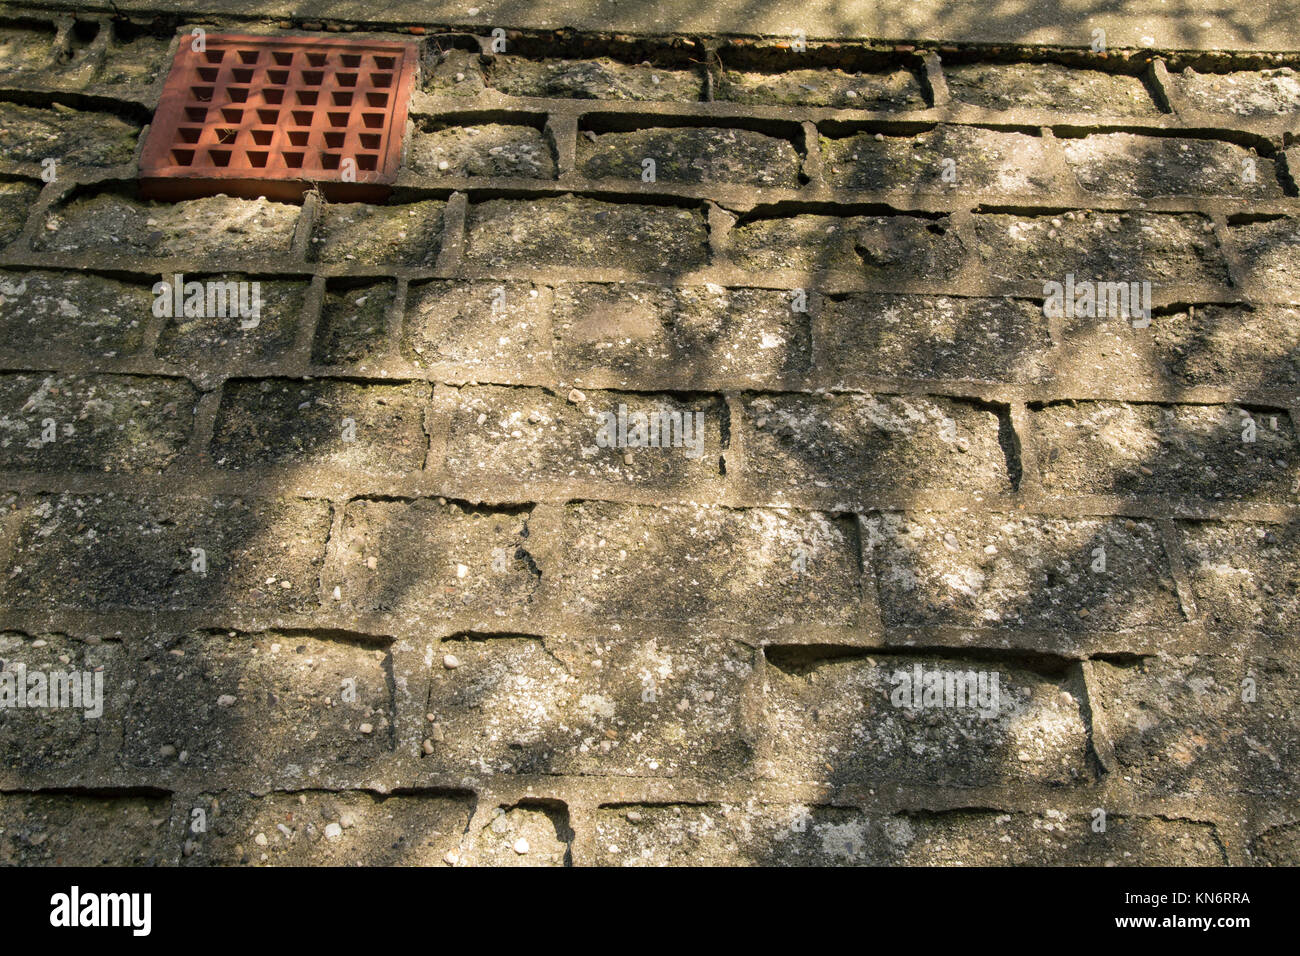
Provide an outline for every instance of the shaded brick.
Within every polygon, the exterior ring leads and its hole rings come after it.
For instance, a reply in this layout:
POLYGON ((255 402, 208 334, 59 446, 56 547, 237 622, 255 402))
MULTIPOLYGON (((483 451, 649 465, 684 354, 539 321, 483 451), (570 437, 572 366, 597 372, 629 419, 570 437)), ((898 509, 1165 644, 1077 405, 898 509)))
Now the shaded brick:
POLYGON ((383 360, 388 350, 388 316, 396 296, 396 285, 389 280, 362 285, 327 289, 312 351, 312 362, 318 364, 360 364, 383 360))
POLYGON ((996 410, 974 404, 932 397, 840 394, 819 398, 796 396, 762 396, 746 400, 742 407, 747 479, 778 497, 824 489, 862 501, 886 486, 906 489, 937 488, 995 492, 1011 490, 1005 457, 999 443, 1000 420, 996 410))
POLYGON ((7 23, 0 30, 0 72, 23 72, 37 69, 45 65, 54 55, 53 43, 56 35, 52 25, 41 26, 13 25, 7 23))
POLYGON ((538 290, 528 283, 456 282, 434 282, 411 284, 406 307, 401 339, 401 354, 418 367, 431 367, 446 363, 469 369, 496 366, 509 368, 534 367, 546 362, 550 349, 538 290))
POLYGON ((1293 426, 1287 414, 1264 411, 1249 412, 1236 406, 1127 404, 1112 402, 1070 402, 1031 407, 1032 425, 1045 490, 1068 494, 1175 495, 1231 500, 1294 500, 1293 484, 1300 479, 1300 463, 1293 426), (1243 425, 1255 420, 1255 442, 1243 441, 1243 425))
MULTIPOLYGON (((486 87, 481 55, 476 51, 456 49, 442 50, 427 50, 421 73, 422 88, 435 95, 446 96, 474 97, 483 93, 486 87)), ((498 62, 501 57, 494 57, 498 62)))
POLYGON ((1293 866, 1300 865, 1300 823, 1291 823, 1270 828, 1251 840, 1247 850, 1249 857, 1258 864, 1273 866, 1293 866))
POLYGON ((577 164, 582 176, 593 179, 609 178, 640 182, 643 175, 643 161, 648 158, 654 160, 655 181, 667 183, 741 183, 755 186, 797 188, 799 184, 800 158, 790 141, 743 129, 663 128, 608 133, 578 137, 577 164))
POLYGON ((23 229, 27 216, 39 193, 39 189, 33 185, 22 181, 0 182, 0 247, 8 244, 17 238, 23 229))
POLYGON ((1254 793, 1286 794, 1293 801, 1300 781, 1296 769, 1300 764, 1300 684, 1293 663, 1263 659, 1170 657, 1164 655, 1121 665, 1094 661, 1091 704, 1107 735, 1124 778, 1142 792, 1199 794, 1254 793), (1243 702, 1243 679, 1255 679, 1257 700, 1243 702))
POLYGON ((1258 304, 1253 309, 1231 306, 1205 305, 1169 316, 1153 317, 1156 345, 1162 362, 1174 380, 1187 386, 1206 385, 1233 386, 1246 388, 1293 387, 1300 384, 1300 308, 1258 304))
POLYGON ((876 573, 884 619, 892 626, 923 626, 1059 628, 1065 630, 1121 630, 1140 627, 1170 627, 1183 619, 1159 529, 1151 522, 1109 518, 1058 518, 988 514, 943 515, 917 512, 876 514, 864 521, 865 547, 876 573), (1106 549, 1106 572, 1091 571, 1098 547, 1106 549))
POLYGON ((885 655, 817 660, 794 650, 769 649, 764 698, 773 758, 768 772, 784 780, 810 780, 836 783, 897 783, 968 787, 1031 781, 1053 785, 1076 784, 1088 779, 1087 733, 1076 690, 1069 682, 1017 668, 950 658, 885 655), (924 707, 896 706, 894 700, 909 700, 918 667, 922 673, 984 674, 986 697, 961 705, 920 697, 924 707))
POLYGON ((44 691, 48 705, 35 709, 15 707, 11 699, 0 713, 0 761, 6 768, 27 773, 46 773, 62 769, 81 769, 116 754, 129 680, 121 644, 93 639, 79 640, 60 634, 30 636, 10 631, 0 632, 0 669, 13 673, 16 689, 29 688, 24 701, 32 700, 31 694, 44 691), (31 687, 27 679, 40 672, 45 678, 42 688, 31 687), (71 679, 63 684, 64 674, 71 679))
POLYGON ((1225 522, 1190 522, 1179 524, 1183 556, 1197 605, 1210 627, 1220 632, 1236 635, 1244 631, 1256 631, 1281 637, 1293 635, 1300 625, 1300 526, 1225 522))
POLYGON ((1042 192, 1055 188, 1047 148, 1041 137, 962 126, 944 126, 913 136, 888 136, 866 133, 841 139, 821 138, 821 146, 825 181, 832 187, 871 190, 899 189, 945 191, 978 189, 1017 194, 1042 192), (950 182, 943 178, 950 159, 956 179, 950 182))
POLYGON ((429 792, 387 797, 363 791, 272 792, 260 797, 237 791, 204 796, 198 806, 207 813, 208 832, 188 836, 182 861, 184 865, 321 866, 439 866, 459 846, 473 813, 473 799, 469 794, 429 792))
POLYGON ((721 73, 715 95, 720 100, 754 105, 831 107, 887 111, 922 110, 928 106, 918 78, 908 70, 873 73, 850 73, 837 69, 807 69, 770 73, 727 70, 721 73))
POLYGON ((1062 145, 1066 160, 1083 188, 1091 192, 1109 195, 1158 196, 1228 196, 1248 198, 1275 198, 1283 195, 1273 161, 1235 144, 1220 141, 1134 135, 1127 133, 1106 133, 1065 140, 1062 145))
POLYGON ((1153 285, 1196 282, 1223 283, 1228 279, 1225 260, 1206 218, 1195 215, 1119 214, 1072 211, 1053 217, 1025 217, 997 214, 974 216, 978 258, 992 279, 1065 283, 1066 275, 1073 272, 1077 281, 1150 281, 1153 285))
POLYGON ((335 768, 360 766, 392 749, 393 702, 385 650, 342 639, 325 639, 305 634, 203 632, 180 636, 161 635, 150 638, 138 667, 138 680, 127 716, 124 759, 132 767, 238 771, 315 780, 335 768), (367 734, 360 729, 364 723, 374 728, 367 734))
POLYGON ((218 414, 211 452, 217 466, 236 469, 281 465, 306 465, 380 473, 402 473, 420 470, 428 447, 423 417, 432 389, 422 382, 403 385, 359 384, 341 381, 268 379, 227 382, 218 414))
POLYGON ((726 620, 754 624, 810 623, 847 624, 853 620, 859 601, 857 539, 850 521, 826 514, 763 509, 738 510, 696 505, 655 507, 586 502, 567 506, 564 523, 565 552, 559 563, 558 578, 566 611, 599 616, 683 620, 726 620))
POLYGON ((1048 358, 1053 343, 1043 310, 1029 302, 1004 298, 957 298, 862 294, 826 299, 813 320, 813 334, 818 346, 820 368, 838 383, 851 385, 882 377, 906 379, 948 379, 1002 382, 1034 382, 1050 377, 1052 366, 1048 358))
POLYGON ((91 84, 102 87, 138 87, 151 85, 169 66, 168 54, 172 38, 168 32, 159 37, 148 33, 130 34, 119 25, 114 28, 115 37, 105 48, 103 61, 92 73, 91 84))
POLYGON ((1158 110, 1140 78, 1046 63, 977 64, 945 64, 944 71, 951 98, 956 102, 995 110, 1036 109, 1132 116, 1159 114, 1158 110))
POLYGON ((1231 227, 1230 234, 1244 268, 1247 280, 1271 285, 1292 294, 1300 287, 1300 219, 1275 219, 1266 221, 1247 223, 1231 227))
POLYGON ((288 255, 299 211, 296 206, 261 199, 249 200, 218 196, 169 204, 140 202, 111 192, 77 199, 51 212, 34 241, 36 249, 58 252, 96 252, 104 254, 170 257, 243 259, 279 262, 288 255))
POLYGON ((427 705, 437 739, 420 766, 447 773, 549 773, 642 776, 728 777, 746 769, 752 745, 742 721, 742 692, 752 669, 754 649, 732 640, 701 636, 682 642, 632 638, 552 648, 539 638, 494 636, 483 639, 442 641, 434 656, 427 705), (452 653, 459 663, 453 670, 443 666, 442 654, 452 653))
POLYGON ((680 272, 705 264, 707 239, 703 214, 699 210, 609 203, 583 198, 563 197, 537 200, 491 200, 471 206, 467 220, 466 263, 477 268, 572 266, 588 268, 619 267, 642 272, 680 272))
POLYGON ((48 470, 56 469, 134 472, 160 471, 176 459, 191 434, 197 391, 183 380, 126 376, 13 375, 0 375, 0 467, 48 470), (54 440, 45 441, 52 421, 54 440))
POLYGON ((686 397, 614 392, 588 392, 579 404, 539 388, 465 387, 458 392, 448 432, 445 468, 461 482, 490 479, 602 481, 630 485, 683 488, 718 478, 727 411, 721 399, 713 396, 686 397), (620 447, 618 419, 623 411, 628 445, 639 440, 663 446, 620 447), (646 434, 636 434, 638 420, 646 434))
POLYGON ((472 850, 458 854, 457 865, 484 866, 571 866, 571 845, 574 834, 569 825, 567 812, 561 807, 537 804, 522 804, 511 807, 499 807, 495 809, 492 821, 478 832, 472 850))
POLYGON ((390 264, 412 266, 431 266, 436 262, 442 234, 444 201, 429 201, 386 207, 359 203, 329 204, 323 208, 316 223, 310 245, 309 258, 314 261, 333 263, 353 262, 364 265, 390 264))
POLYGON ((318 599, 318 579, 330 526, 330 507, 326 502, 291 499, 248 502, 231 496, 208 499, 102 495, 45 495, 24 509, 18 538, 0 594, 0 604, 21 607, 137 608, 158 610, 210 607, 248 607, 292 612, 316 607, 318 599), (207 573, 194 572, 194 547, 205 551, 207 573))
POLYGON ((625 64, 606 58, 587 60, 531 61, 520 56, 493 56, 489 77, 489 84, 500 92, 515 96, 614 100, 695 102, 703 99, 703 82, 699 72, 659 68, 648 64, 625 64))
POLYGON ((227 315, 177 316, 168 320, 159 337, 157 351, 159 357, 205 372, 279 360, 292 348, 304 306, 307 289, 306 283, 250 279, 242 275, 226 275, 203 278, 187 275, 185 281, 209 281, 219 283, 256 282, 260 304, 257 317, 236 315, 237 309, 227 307, 227 315), (244 324, 255 322, 254 328, 243 328, 244 324))
POLYGON ((1248 116, 1286 115, 1300 112, 1300 75, 1291 67, 1257 71, 1239 71, 1220 74, 1212 73, 1198 73, 1189 68, 1171 78, 1175 87, 1191 108, 1209 112, 1248 116))
POLYGON ((129 284, 91 274, 5 271, 0 273, 0 346, 11 351, 37 350, 40 354, 66 350, 97 358, 114 358, 136 352, 142 344, 145 325, 151 314, 153 299, 147 286, 129 284))
POLYGON ((540 130, 529 126, 490 124, 477 126, 445 128, 427 131, 417 130, 409 145, 407 162, 412 170, 422 175, 437 177, 460 177, 483 176, 555 179, 556 168, 550 147, 540 130))
POLYGON ((944 279, 953 276, 961 262, 962 244, 946 218, 930 219, 918 217, 854 217, 844 218, 816 215, 801 215, 777 219, 758 219, 738 225, 730 234, 730 257, 738 266, 756 273, 789 270, 817 273, 843 273, 895 279, 944 279))
POLYGON ((574 283, 554 289, 554 327, 558 364, 578 378, 598 371, 621 377, 620 384, 691 383, 707 388, 726 378, 750 383, 800 383, 806 378, 811 360, 807 315, 793 312, 790 293, 759 289, 727 289, 711 284, 700 287, 675 288, 623 283, 604 285, 574 283))
POLYGON ((168 863, 174 854, 167 845, 170 798, 161 796, 124 796, 30 793, 0 793, 0 866, 155 866, 168 863))
POLYGON ((57 160, 58 166, 104 167, 128 163, 132 160, 140 127, 110 114, 80 111, 60 104, 50 109, 35 108, 9 103, 0 103, 0 154, 10 161, 39 164, 48 158, 57 160))
POLYGON ((528 511, 495 511, 421 499, 410 501, 351 501, 346 510, 343 529, 341 594, 345 605, 372 611, 402 614, 419 621, 428 614, 443 617, 458 613, 523 614, 529 610, 541 577, 528 550, 528 511))

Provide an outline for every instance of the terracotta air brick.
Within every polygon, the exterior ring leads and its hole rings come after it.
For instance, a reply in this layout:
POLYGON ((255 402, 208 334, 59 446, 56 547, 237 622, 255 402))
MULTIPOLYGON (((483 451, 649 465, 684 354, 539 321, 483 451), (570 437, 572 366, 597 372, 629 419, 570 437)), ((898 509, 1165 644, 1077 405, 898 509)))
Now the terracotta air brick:
POLYGON ((299 37, 282 38, 209 34, 203 51, 195 51, 186 37, 176 54, 141 159, 141 194, 147 198, 174 200, 222 194, 296 201, 316 183, 330 200, 375 202, 386 199, 397 173, 417 57, 415 43, 299 37), (349 163, 355 164, 355 181, 348 181, 349 163))

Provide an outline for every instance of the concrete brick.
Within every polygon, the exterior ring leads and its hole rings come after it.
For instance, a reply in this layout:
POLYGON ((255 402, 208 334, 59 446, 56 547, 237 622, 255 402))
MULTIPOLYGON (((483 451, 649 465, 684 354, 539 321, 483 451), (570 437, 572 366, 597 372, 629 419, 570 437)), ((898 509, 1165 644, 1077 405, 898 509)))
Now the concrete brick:
POLYGON ((155 866, 168 863, 173 852, 167 845, 167 823, 170 813, 170 798, 159 796, 123 796, 39 793, 0 793, 0 864, 8 866, 155 866))
POLYGON ((94 275, 65 272, 34 272, 0 271, 0 341, 6 350, 17 351, 38 342, 49 352, 69 351, 96 358, 111 358, 129 355, 139 349, 143 340, 144 327, 151 314, 153 299, 146 285, 129 284, 94 275))
POLYGON ((1006 458, 999 443, 1000 419, 995 408, 932 397, 840 394, 820 398, 797 396, 760 396, 744 401, 740 425, 745 439, 745 478, 770 494, 798 496, 824 489, 856 501, 867 500, 882 488, 955 490, 999 492, 1012 490, 1006 458))
POLYGON ((198 804, 208 817, 207 833, 189 834, 184 846, 183 865, 320 866, 438 866, 459 847, 472 813, 472 798, 469 794, 429 792, 386 797, 363 791, 326 792, 322 791, 274 792, 259 797, 233 791, 206 795, 198 804))
POLYGON ((786 140, 743 129, 661 128, 579 136, 577 147, 577 166, 582 175, 591 179, 616 179, 634 182, 642 182, 645 158, 654 160, 655 182, 696 184, 703 183, 735 183, 766 187, 798 188, 800 159, 792 143, 786 140))
POLYGON ((1157 315, 1153 321, 1156 344, 1163 364, 1174 381, 1186 386, 1211 385, 1245 388, 1294 387, 1300 384, 1300 308, 1259 304, 1253 308, 1207 305, 1166 317, 1157 315))
POLYGON ((427 384, 383 385, 324 380, 236 380, 225 385, 212 445, 212 458, 219 467, 241 469, 283 465, 341 468, 372 473, 405 473, 421 469, 427 449, 423 415, 432 392, 427 384))
POLYGON ((605 285, 574 283, 555 288, 553 318, 557 364, 568 374, 579 379, 596 372, 618 377, 619 383, 649 386, 659 382, 677 382, 709 387, 728 379, 749 383, 798 384, 805 379, 812 359, 807 314, 793 312, 790 293, 759 289, 727 289, 711 284, 700 287, 672 288, 624 283, 605 285))
POLYGON ((127 715, 124 760, 131 767, 251 773, 313 781, 337 768, 359 767, 393 749, 391 673, 384 649, 343 639, 271 632, 250 635, 224 631, 150 636, 138 665, 138 679, 127 715))
POLYGON ((1300 822, 1270 828, 1252 839, 1247 850, 1248 855, 1255 864, 1273 866, 1295 866, 1300 864, 1300 822))
POLYGON ((927 105, 920 82, 914 74, 906 70, 872 73, 850 73, 836 69, 799 69, 776 73, 730 70, 723 71, 714 94, 718 100, 754 105, 831 107, 885 111, 923 110, 927 105))
POLYGON ((898 655, 818 659, 799 649, 768 649, 764 706, 771 749, 771 766, 764 771, 785 780, 872 784, 895 783, 966 787, 1031 782, 1053 785, 1078 784, 1088 779, 1087 732, 1075 683, 985 661, 928 656, 898 655), (940 696, 933 701, 911 690, 918 674, 928 691, 928 673, 983 674, 985 698, 958 706, 940 696))
POLYGON ((725 404, 716 396, 695 397, 614 392, 589 392, 577 403, 543 389, 478 386, 459 389, 452 412, 444 467, 460 482, 504 480, 596 481, 626 486, 689 487, 718 479, 727 417, 725 404), (626 426, 627 446, 619 445, 619 414, 626 426), (633 446, 638 439, 664 447, 633 446), (638 436, 636 430, 639 419, 646 434, 638 436))
POLYGON ((160 471, 176 459, 190 436, 197 393, 187 382, 177 379, 124 376, 76 376, 52 374, 0 374, 0 467, 5 469, 82 470, 131 473, 160 471), (53 421, 53 436, 48 434, 53 421))
POLYGON ((302 314, 307 288, 306 282, 281 282, 236 275, 202 277, 186 275, 186 281, 241 282, 256 282, 260 301, 258 317, 229 315, 178 316, 168 320, 159 337, 157 351, 159 357, 202 372, 235 368, 252 363, 272 362, 283 358, 293 345, 302 314), (258 322, 253 328, 244 328, 244 323, 258 322))
POLYGON ((1297 716, 1300 686, 1293 663, 1263 658, 1241 660, 1231 657, 1168 657, 1161 655, 1122 665, 1094 661, 1092 703, 1097 718, 1103 722, 1121 775, 1132 785, 1145 793, 1284 794, 1294 800, 1300 780, 1296 770, 1300 756, 1300 720, 1297 716), (1257 700, 1243 702, 1243 680, 1249 676, 1256 682, 1257 700))
POLYGON ((79 640, 60 634, 29 635, 5 630, 0 633, 0 669, 12 673, 16 689, 28 688, 24 703, 42 701, 33 694, 48 694, 39 708, 19 708, 10 699, 0 720, 0 760, 5 768, 26 773, 75 772, 116 755, 130 677, 121 644, 94 638, 79 640), (35 688, 28 679, 39 673, 45 677, 35 688), (75 683, 63 685, 62 675, 75 676, 75 683), (68 686, 68 692, 55 691, 56 674, 59 688, 68 686))
POLYGON ((33 25, 6 24, 0 31, 0 73, 19 73, 39 69, 52 57, 55 34, 52 24, 33 25))
POLYGON ((1073 272, 1077 281, 1150 281, 1153 286, 1177 283, 1226 283, 1226 263, 1214 235, 1208 231, 1209 220, 1197 215, 1161 215, 1145 213, 1100 213, 1072 211, 1055 216, 1024 217, 1000 214, 975 215, 974 223, 978 259, 991 279, 1065 283, 1066 275, 1073 272))
POLYGON ((1031 407, 1032 427, 1045 490, 1053 493, 1191 496, 1218 500, 1295 500, 1294 484, 1300 479, 1300 458, 1293 426, 1286 413, 1257 410, 1251 413, 1235 406, 1130 404, 1111 402, 1068 402, 1031 407), (1255 442, 1243 441, 1243 422, 1256 421, 1255 442))
POLYGON ((905 627, 935 625, 964 627, 1055 628, 1070 631, 1170 627, 1183 620, 1167 556, 1153 522, 1111 518, 1056 518, 1020 515, 978 514, 955 515, 913 512, 876 514, 864 521, 864 548, 876 573, 883 616, 888 624, 905 627), (1098 547, 1106 549, 1106 572, 1092 571, 1098 547))
POLYGON ((441 641, 432 654, 428 700, 432 751, 422 758, 421 767, 452 774, 551 773, 660 777, 730 777, 747 769, 753 750, 748 728, 742 722, 742 695, 753 664, 754 649, 729 639, 702 635, 686 642, 626 637, 553 647, 538 638, 502 636, 441 641), (455 668, 445 667, 446 653, 458 661, 455 668))
POLYGON ((117 88, 118 95, 150 85, 169 67, 168 52, 172 38, 165 32, 159 37, 146 32, 132 34, 118 27, 112 40, 105 48, 103 62, 91 72, 90 81, 93 86, 117 88))
POLYGON ((868 190, 920 190, 950 192, 980 190, 1020 194, 1045 192, 1054 188, 1054 177, 1049 165, 1049 152, 1041 137, 962 126, 942 126, 918 135, 888 136, 866 133, 839 139, 821 138, 824 178, 831 187, 868 190), (947 168, 956 178, 944 179, 947 168))
POLYGON ((1300 219, 1273 219, 1264 221, 1244 223, 1230 228, 1231 239, 1235 245, 1248 281, 1257 282, 1292 293, 1300 287, 1300 219))
POLYGON ((1228 196, 1244 198, 1277 198, 1283 195, 1273 160, 1256 155, 1254 151, 1227 142, 1176 137, 1143 136, 1126 133, 1103 133, 1065 140, 1062 145, 1066 160, 1082 188, 1096 194, 1152 197, 1161 196, 1228 196))
POLYGON ((1236 71, 1224 73, 1198 73, 1189 68, 1171 78, 1175 88, 1191 108, 1208 112, 1240 116, 1284 116, 1300 112, 1300 75, 1291 67, 1256 71, 1236 71))
POLYGON ((599 616, 616 615, 619 619, 724 620, 753 624, 809 623, 846 624, 853 620, 859 603, 857 538, 850 521, 832 515, 764 509, 737 510, 697 505, 654 507, 585 502, 566 507, 564 525, 565 552, 559 563, 558 578, 566 611, 599 616))
POLYGON ((456 865, 505 867, 570 866, 573 832, 569 825, 567 813, 563 807, 540 804, 522 804, 511 807, 497 807, 493 812, 493 819, 476 834, 473 848, 458 854, 456 865))
POLYGON ((466 264, 478 268, 533 268, 549 266, 618 267, 640 272, 680 272, 705 264, 707 241, 703 212, 693 209, 608 203, 584 198, 563 197, 534 200, 490 200, 471 206, 467 218, 466 264))
POLYGON ((189 260, 241 258, 280 262, 288 255, 299 212, 298 207, 264 199, 248 200, 219 196, 168 204, 142 202, 122 195, 103 193, 76 199, 52 211, 33 242, 38 250, 57 252, 87 252, 118 256, 127 255, 185 258, 189 260))
POLYGON ((329 204, 323 208, 315 225, 308 256, 312 261, 372 265, 432 266, 437 260, 443 228, 444 201, 429 200, 405 205, 375 206, 359 203, 329 204))
POLYGON ((407 161, 412 171, 424 176, 439 177, 473 177, 480 176, 555 179, 556 169, 550 146, 539 129, 527 126, 486 123, 478 126, 453 127, 431 130, 417 130, 410 141, 407 161))
POLYGON ((16 239, 22 230, 29 212, 39 193, 39 189, 35 185, 22 181, 0 182, 0 247, 7 245, 16 239))
POLYGON ((318 364, 357 364, 363 367, 370 362, 381 362, 388 351, 388 316, 396 296, 396 285, 389 280, 358 285, 327 287, 312 352, 312 362, 318 364))
POLYGON ((43 495, 23 508, 17 541, 0 594, 0 603, 15 607, 77 607, 89 610, 122 608, 163 609, 234 607, 287 611, 304 610, 316 607, 319 574, 331 521, 328 503, 295 499, 248 501, 228 496, 209 499, 109 495, 43 495), (195 572, 193 547, 205 550, 207 573, 195 572))
POLYGON ((1043 311, 1033 303, 1005 298, 958 298, 862 294, 826 299, 813 318, 813 337, 818 346, 818 367, 838 384, 854 385, 882 377, 905 379, 949 379, 1000 382, 1035 382, 1049 378, 1054 364, 1048 358, 1053 343, 1043 311))
POLYGON ((59 166, 76 167, 105 167, 129 163, 133 157, 140 126, 126 122, 110 113, 83 111, 60 105, 47 109, 4 103, 0 107, 0 155, 10 162, 41 164, 47 159, 56 159, 56 174, 59 166))
POLYGON ((696 102, 703 99, 703 81, 699 72, 662 68, 648 64, 625 64, 611 59, 535 61, 515 56, 494 56, 489 74, 491 88, 512 96, 610 100, 696 102))
POLYGON ((448 364, 469 370, 496 366, 516 369, 545 365, 551 349, 541 302, 541 293, 529 283, 494 282, 432 282, 410 285, 401 338, 401 354, 419 368, 448 364))
POLYGON ((1188 522, 1178 524, 1183 555, 1197 605, 1209 626, 1220 633, 1236 635, 1253 632, 1283 637, 1294 634, 1300 623, 1300 599, 1294 584, 1300 572, 1300 527, 1293 525, 1267 525, 1250 523, 1188 522))
POLYGON ((730 257, 735 264, 758 275, 787 269, 816 274, 840 274, 895 279, 948 279, 956 272, 962 257, 961 243, 946 218, 858 216, 845 218, 817 215, 801 215, 787 218, 758 219, 735 226, 730 236, 730 257))
POLYGON ((474 97, 483 93, 486 88, 482 56, 476 51, 453 49, 443 51, 426 49, 426 57, 422 65, 421 78, 422 88, 434 95, 441 96, 474 97))
POLYGON ((528 510, 496 511, 421 499, 410 501, 352 501, 345 512, 342 546, 343 567, 340 588, 344 607, 399 614, 417 621, 428 615, 444 617, 458 613, 503 615, 528 613, 541 577, 528 550, 528 510))
POLYGON ((966 64, 945 64, 944 71, 951 98, 955 102, 994 110, 1035 109, 1128 116, 1151 116, 1160 113, 1140 78, 1048 63, 970 63, 966 64))

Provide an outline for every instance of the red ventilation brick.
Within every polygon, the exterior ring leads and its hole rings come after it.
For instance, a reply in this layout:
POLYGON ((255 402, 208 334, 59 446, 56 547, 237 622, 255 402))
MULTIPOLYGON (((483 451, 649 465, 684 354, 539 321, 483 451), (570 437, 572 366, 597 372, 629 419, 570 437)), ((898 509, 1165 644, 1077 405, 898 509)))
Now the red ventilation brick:
POLYGON ((316 183, 330 200, 382 202, 396 176, 417 57, 415 43, 226 35, 208 35, 203 52, 193 51, 187 37, 176 55, 141 158, 141 193, 147 198, 172 200, 222 194, 297 200, 316 183))

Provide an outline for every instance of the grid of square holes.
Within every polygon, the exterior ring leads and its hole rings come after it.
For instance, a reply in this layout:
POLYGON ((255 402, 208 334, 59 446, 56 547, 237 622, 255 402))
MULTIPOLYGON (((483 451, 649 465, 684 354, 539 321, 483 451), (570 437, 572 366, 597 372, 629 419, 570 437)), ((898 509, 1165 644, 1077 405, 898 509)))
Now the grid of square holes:
POLYGON ((343 179, 350 160, 356 181, 372 181, 396 164, 393 119, 397 97, 407 95, 413 59, 401 45, 329 45, 322 41, 306 44, 247 37, 209 37, 205 51, 193 51, 183 45, 166 90, 156 123, 172 129, 168 141, 146 149, 144 174, 183 175, 241 175, 251 178, 343 179))

